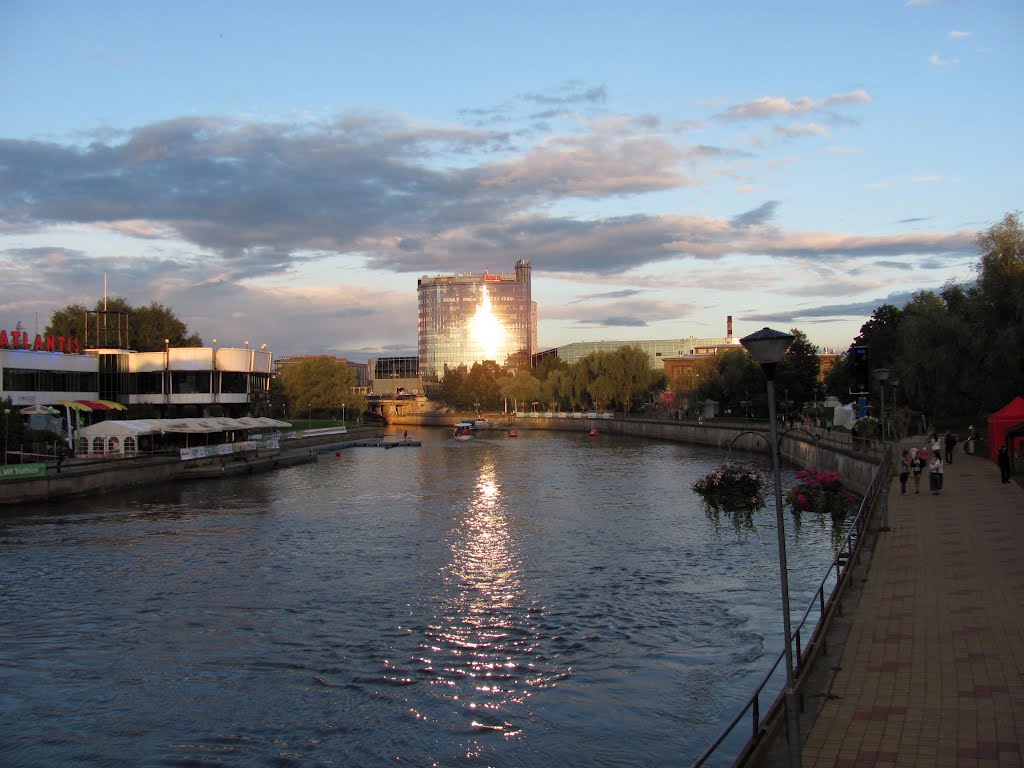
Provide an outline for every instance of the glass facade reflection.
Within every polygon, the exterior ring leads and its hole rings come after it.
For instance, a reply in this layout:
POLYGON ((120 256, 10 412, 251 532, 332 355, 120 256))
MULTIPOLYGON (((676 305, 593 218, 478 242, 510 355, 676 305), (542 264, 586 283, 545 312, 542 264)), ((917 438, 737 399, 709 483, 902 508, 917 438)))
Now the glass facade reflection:
POLYGON ((531 295, 531 266, 529 261, 518 260, 513 273, 495 274, 489 273, 423 277, 418 281, 418 345, 420 373, 424 381, 436 381, 442 377, 446 369, 492 360, 503 366, 517 368, 530 366, 532 355, 536 349, 536 312, 531 295))

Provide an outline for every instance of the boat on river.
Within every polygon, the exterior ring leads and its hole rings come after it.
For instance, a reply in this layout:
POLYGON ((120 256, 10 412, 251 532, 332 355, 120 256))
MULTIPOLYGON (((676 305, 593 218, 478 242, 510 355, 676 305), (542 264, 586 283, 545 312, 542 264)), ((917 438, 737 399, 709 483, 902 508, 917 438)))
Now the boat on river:
POLYGON ((472 438, 474 426, 472 421, 462 421, 454 425, 453 435, 456 440, 468 440, 472 438))

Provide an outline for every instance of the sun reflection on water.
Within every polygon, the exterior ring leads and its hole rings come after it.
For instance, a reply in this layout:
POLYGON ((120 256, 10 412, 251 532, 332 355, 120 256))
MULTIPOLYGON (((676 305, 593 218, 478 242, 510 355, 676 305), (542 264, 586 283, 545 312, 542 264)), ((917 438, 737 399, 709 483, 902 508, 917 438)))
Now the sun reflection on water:
POLYGON ((510 720, 517 719, 510 710, 523 706, 535 690, 553 685, 569 671, 559 671, 541 652, 542 631, 537 626, 544 616, 541 608, 531 605, 523 582, 521 557, 494 464, 486 463, 481 467, 471 499, 452 533, 450 545, 451 560, 442 573, 449 597, 441 606, 437 622, 428 627, 421 662, 429 665, 434 685, 440 685, 473 730, 515 737, 523 731, 510 720))

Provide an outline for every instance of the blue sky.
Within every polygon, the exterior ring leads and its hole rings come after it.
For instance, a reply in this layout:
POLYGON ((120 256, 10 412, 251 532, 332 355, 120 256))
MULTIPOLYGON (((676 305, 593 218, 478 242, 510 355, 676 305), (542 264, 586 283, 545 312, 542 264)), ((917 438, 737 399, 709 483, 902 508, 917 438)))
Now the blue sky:
POLYGON ((728 314, 738 336, 764 327, 801 329, 817 345, 845 349, 877 305, 904 303, 913 292, 973 279, 975 233, 1021 207, 1024 178, 1018 132, 1024 121, 1019 74, 1024 71, 1024 6, 1018 0, 957 2, 686 2, 98 3, 0 0, 0 327, 43 328, 54 310, 75 302, 92 306, 107 291, 138 306, 160 301, 209 342, 267 344, 276 355, 330 353, 361 360, 380 354, 416 354, 416 281, 421 275, 511 270, 518 257, 532 260, 541 348, 583 340, 724 336, 728 314))

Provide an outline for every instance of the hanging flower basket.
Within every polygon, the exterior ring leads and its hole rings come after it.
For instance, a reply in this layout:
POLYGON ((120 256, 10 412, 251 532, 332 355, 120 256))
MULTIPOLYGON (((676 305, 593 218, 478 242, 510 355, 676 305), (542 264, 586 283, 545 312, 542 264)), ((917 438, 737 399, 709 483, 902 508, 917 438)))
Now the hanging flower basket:
POLYGON ((808 512, 827 514, 841 518, 847 514, 852 504, 857 501, 857 497, 843 487, 838 472, 824 472, 814 469, 802 470, 796 474, 797 483, 787 494, 786 501, 795 513, 808 512))
POLYGON ((707 475, 697 480, 691 489, 700 496, 708 511, 731 513, 737 512, 748 513, 761 509, 765 506, 762 478, 756 471, 738 464, 727 464, 718 467, 707 475))

